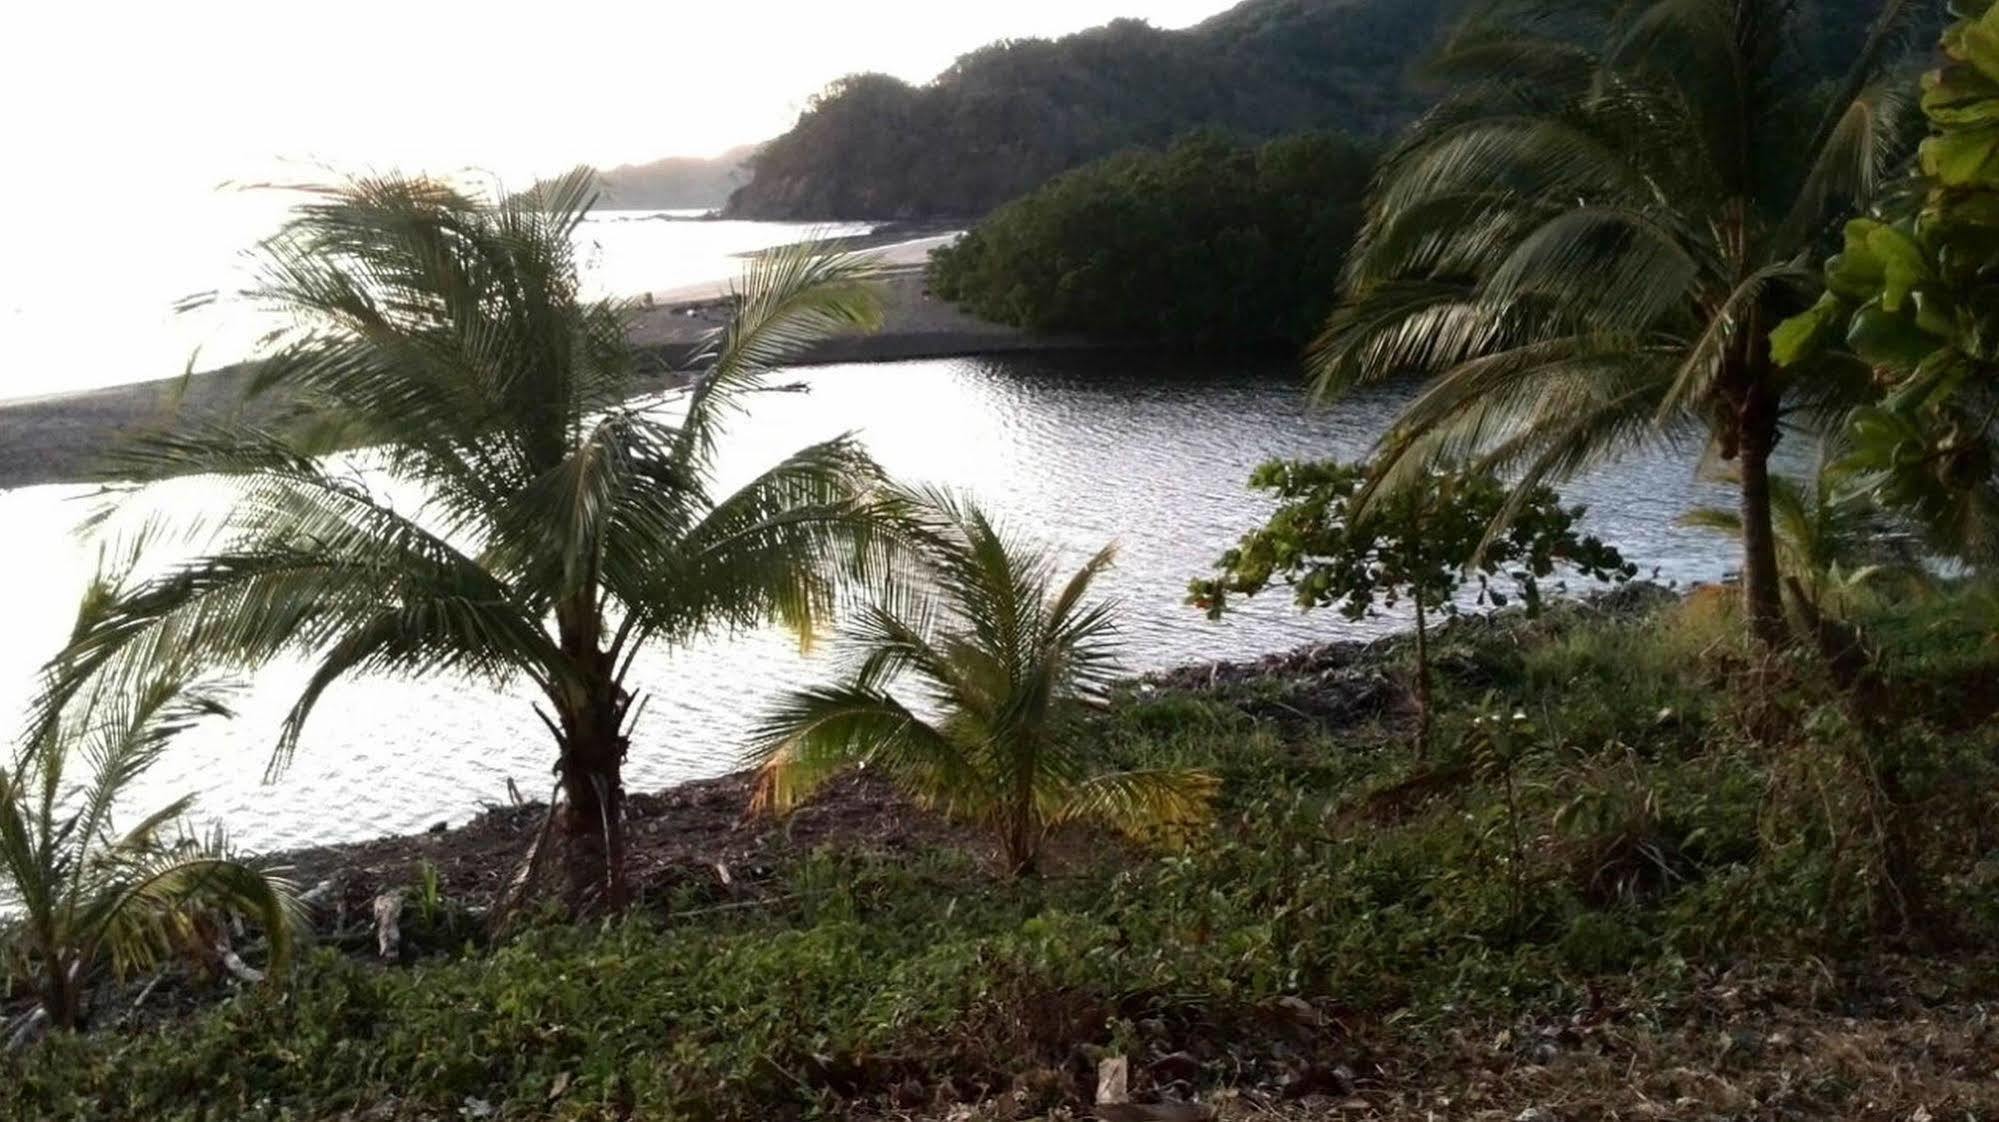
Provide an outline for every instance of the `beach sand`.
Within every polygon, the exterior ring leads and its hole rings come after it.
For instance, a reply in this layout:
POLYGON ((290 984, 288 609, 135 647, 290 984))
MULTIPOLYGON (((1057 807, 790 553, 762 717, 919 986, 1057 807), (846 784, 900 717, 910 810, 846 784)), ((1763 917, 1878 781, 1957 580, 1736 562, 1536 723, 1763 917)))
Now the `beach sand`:
MULTIPOLYGON (((103 452, 127 435, 166 425, 179 412, 196 415, 230 411, 238 406, 250 378, 248 367, 238 366, 176 378, 0 403, 0 489, 90 479, 103 452)), ((886 322, 878 333, 830 339, 801 356, 798 365, 887 361, 1038 350, 1078 349, 1089 344, 1077 339, 1031 335, 1018 329, 981 321, 928 294, 920 267, 906 264, 889 272, 882 283, 886 322)), ((673 372, 688 367, 708 332, 727 319, 726 285, 716 283, 642 310, 635 319, 631 338, 665 370, 658 388, 672 385, 673 372)))

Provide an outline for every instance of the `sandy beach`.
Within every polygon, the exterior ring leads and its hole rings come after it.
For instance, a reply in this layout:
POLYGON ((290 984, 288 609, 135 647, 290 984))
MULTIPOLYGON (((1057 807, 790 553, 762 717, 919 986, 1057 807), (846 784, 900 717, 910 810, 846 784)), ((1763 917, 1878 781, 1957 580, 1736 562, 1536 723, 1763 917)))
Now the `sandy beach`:
MULTIPOLYGON (((0 489, 88 479, 102 452, 124 436, 168 423, 178 412, 206 414, 230 410, 240 402, 249 376, 247 367, 237 366, 176 378, 0 403, 0 489)), ((890 268, 883 281, 885 320, 880 332, 828 340, 801 357, 800 365, 886 361, 1034 350, 1072 349, 1088 345, 1081 340, 1031 335, 1020 330, 979 320, 928 294, 920 265, 927 243, 910 242, 890 250, 884 263, 890 268)), ((726 282, 653 295, 655 306, 642 310, 635 319, 631 338, 671 372, 687 367, 704 336, 727 318, 726 282)))

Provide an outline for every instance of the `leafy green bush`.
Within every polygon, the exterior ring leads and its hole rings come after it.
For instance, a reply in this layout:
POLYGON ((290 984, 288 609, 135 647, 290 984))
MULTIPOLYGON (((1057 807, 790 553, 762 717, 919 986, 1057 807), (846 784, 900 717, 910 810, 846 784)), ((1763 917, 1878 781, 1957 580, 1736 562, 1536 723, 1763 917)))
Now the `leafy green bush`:
POLYGON ((1338 290, 1341 266, 1355 230, 1373 159, 1368 149, 1338 134, 1305 134, 1245 148, 1212 133, 1184 138, 1165 151, 1131 150, 1068 173, 1000 209, 954 245, 935 252, 929 275, 934 291, 985 318, 1041 331, 1240 345, 1303 342, 1322 321, 1338 290))

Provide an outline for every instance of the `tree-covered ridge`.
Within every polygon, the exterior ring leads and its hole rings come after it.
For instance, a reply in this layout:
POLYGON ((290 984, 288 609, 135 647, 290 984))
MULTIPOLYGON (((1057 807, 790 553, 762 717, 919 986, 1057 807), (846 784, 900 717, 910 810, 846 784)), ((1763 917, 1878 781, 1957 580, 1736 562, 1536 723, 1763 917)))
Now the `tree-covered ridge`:
POLYGON ((746 162, 754 152, 754 145, 742 145, 714 157, 670 157, 641 164, 622 165, 601 172, 598 181, 603 196, 601 205, 608 209, 669 209, 718 208, 725 204, 730 194, 748 181, 746 162))
POLYGON ((1424 104, 1403 71, 1429 48, 1464 0, 1252 0, 1195 28, 1169 32, 1129 18, 1057 40, 1006 40, 972 51, 927 85, 914 86, 878 73, 842 78, 812 102, 793 129, 764 147, 752 160, 753 181, 731 199, 730 213, 755 218, 879 217, 981 214, 1068 169, 1127 147, 1161 145, 1192 128, 1210 126, 1265 137, 1325 125, 1365 134, 1387 134, 1424 104))
MULTIPOLYGON (((812 101, 791 131, 765 145, 750 161, 752 180, 729 200, 731 216, 767 219, 889 218, 980 215, 1074 167, 1131 146, 1160 146, 1190 130, 1211 126, 1259 138, 1324 127, 1359 135, 1389 135, 1435 100, 1420 64, 1480 0, 1248 0, 1192 28, 1166 31, 1129 18, 1055 40, 1004 40, 970 52, 929 83, 914 85, 881 73, 840 78, 812 101)), ((1826 73, 1837 73, 1863 36, 1875 5, 1869 0, 1799 0, 1798 47, 1826 73)))
MULTIPOLYGON (((747 164, 757 147, 746 143, 712 157, 672 156, 644 163, 621 165, 596 172, 597 205, 600 210, 639 210, 718 209, 750 178, 747 164)), ((559 178, 535 182, 529 193, 550 191, 559 183, 559 178)))
POLYGON ((935 253, 930 276, 933 291, 985 318, 1038 330, 1217 345, 1298 344, 1311 336, 1333 304, 1345 255, 1357 228, 1373 157, 1365 146, 1336 134, 1303 134, 1248 148, 1204 133, 1184 139, 1165 152, 1133 149, 1075 169, 1001 208, 956 244, 935 253))

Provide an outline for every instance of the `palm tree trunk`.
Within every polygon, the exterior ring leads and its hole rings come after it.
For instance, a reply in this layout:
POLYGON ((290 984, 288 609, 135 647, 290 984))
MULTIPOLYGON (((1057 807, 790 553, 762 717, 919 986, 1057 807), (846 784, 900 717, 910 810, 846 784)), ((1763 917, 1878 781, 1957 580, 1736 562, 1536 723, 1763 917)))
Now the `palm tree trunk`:
POLYGON ((1004 844, 1010 875, 1017 877, 1031 877, 1038 874, 1038 860, 1033 797, 1033 761, 1031 750, 1017 760, 1019 770, 1012 795, 1011 821, 1004 844))
POLYGON ((41 997, 42 1005, 52 1026, 59 1030, 75 1030, 81 1027, 82 1009, 81 971, 73 968, 68 956, 60 954, 51 954, 45 963, 46 980, 41 997))
POLYGON ((1752 633, 1767 646, 1781 646, 1788 638, 1777 558, 1769 474, 1769 459, 1777 438, 1777 420, 1775 404, 1766 388, 1750 389, 1739 415, 1738 467, 1740 479, 1740 511, 1742 528, 1744 600, 1752 633))
POLYGON ((577 721, 568 737, 560 769, 564 806, 557 824, 563 843, 561 851, 571 906, 582 911, 594 900, 610 911, 621 911, 630 903, 624 865, 622 762, 627 746, 615 727, 604 727, 602 711, 577 721))
POLYGON ((1009 875, 1018 878, 1031 878, 1038 875, 1038 859, 1027 822, 1024 817, 1017 815, 1015 824, 1009 833, 1005 846, 1009 875))
POLYGON ((623 727, 625 708, 612 657, 600 648, 603 624, 593 595, 587 591, 558 606, 557 616, 562 645, 578 677, 556 701, 560 717, 557 734, 562 746, 559 770, 564 806, 557 822, 570 908, 581 912, 594 903, 611 912, 622 911, 630 902, 624 864, 622 765, 628 749, 623 727))

